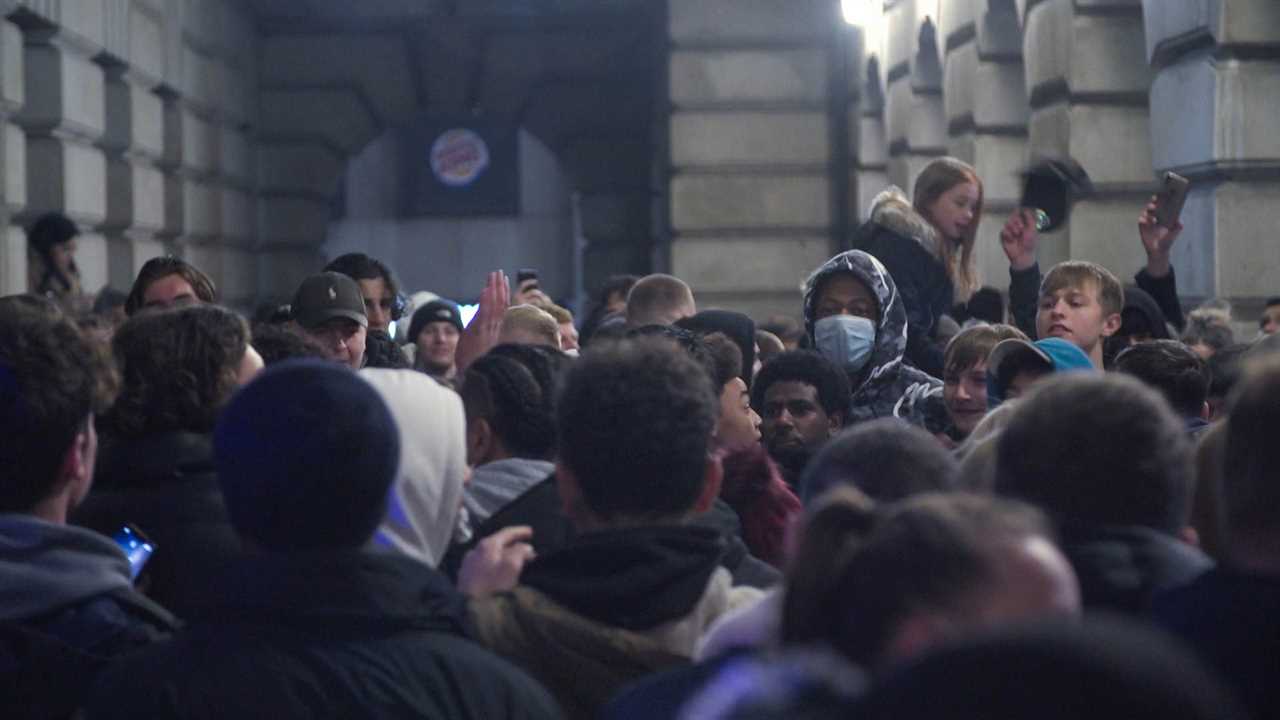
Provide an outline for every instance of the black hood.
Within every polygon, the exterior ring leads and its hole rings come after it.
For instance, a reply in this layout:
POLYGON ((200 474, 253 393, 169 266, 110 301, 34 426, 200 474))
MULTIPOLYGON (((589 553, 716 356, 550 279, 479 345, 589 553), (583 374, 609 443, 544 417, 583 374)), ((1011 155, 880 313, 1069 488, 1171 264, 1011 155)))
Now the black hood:
POLYGON ((753 371, 755 360, 755 323, 749 316, 738 312, 712 309, 703 311, 677 321, 674 325, 700 335, 718 332, 725 334, 738 346, 742 354, 742 378, 749 388, 753 378, 753 371))
POLYGON ((1117 335, 1129 336, 1133 334, 1132 324, 1134 316, 1138 316, 1148 324, 1152 339, 1169 339, 1166 317, 1152 296, 1138 287, 1131 285, 1124 288, 1124 306, 1122 312, 1122 326, 1117 335))

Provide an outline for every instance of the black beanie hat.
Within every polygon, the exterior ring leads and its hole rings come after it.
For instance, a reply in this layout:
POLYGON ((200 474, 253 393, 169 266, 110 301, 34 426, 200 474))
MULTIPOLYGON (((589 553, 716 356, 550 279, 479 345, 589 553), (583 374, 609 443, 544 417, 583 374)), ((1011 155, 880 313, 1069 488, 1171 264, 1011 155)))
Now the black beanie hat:
POLYGON ((229 516, 240 536, 270 550, 309 550, 323 548, 358 548, 367 542, 384 518, 387 493, 398 472, 400 434, 389 411, 377 392, 354 372, 324 360, 287 360, 265 371, 234 396, 220 418, 214 434, 215 463, 229 516))
POLYGON ((464 329, 458 305, 443 299, 436 299, 425 304, 413 313, 408 334, 408 341, 411 345, 429 322, 447 322, 453 325, 460 332, 464 329))
POLYGON ((755 334, 756 326, 753 320, 745 314, 732 311, 714 309, 700 312, 694 315, 676 321, 675 325, 701 335, 720 332, 726 335, 739 347, 743 357, 742 378, 749 388, 752 382, 755 358, 755 334))

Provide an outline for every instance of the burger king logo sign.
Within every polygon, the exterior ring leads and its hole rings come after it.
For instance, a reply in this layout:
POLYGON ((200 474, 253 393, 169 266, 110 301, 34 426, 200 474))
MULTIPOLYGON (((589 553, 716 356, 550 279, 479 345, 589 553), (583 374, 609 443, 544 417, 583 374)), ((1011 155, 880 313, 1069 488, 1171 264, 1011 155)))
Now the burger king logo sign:
POLYGON ((476 132, 462 128, 454 128, 444 132, 433 142, 430 153, 430 162, 433 173, 440 182, 451 187, 461 187, 471 184, 487 169, 490 159, 488 146, 476 132))

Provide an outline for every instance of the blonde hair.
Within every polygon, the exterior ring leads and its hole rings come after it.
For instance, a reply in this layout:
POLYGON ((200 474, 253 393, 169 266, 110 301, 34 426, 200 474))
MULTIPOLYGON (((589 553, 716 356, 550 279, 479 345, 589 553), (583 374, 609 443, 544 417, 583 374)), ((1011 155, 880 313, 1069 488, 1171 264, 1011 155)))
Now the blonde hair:
POLYGON ((559 325, 549 313, 532 305, 525 304, 511 307, 504 312, 499 334, 499 342, 504 343, 533 344, 543 344, 557 349, 561 348, 559 325))
POLYGON ((957 302, 966 301, 977 288, 974 250, 977 229, 982 215, 984 192, 982 184, 973 166, 953 157, 942 157, 931 162, 922 171, 916 180, 913 190, 913 207, 921 216, 934 223, 928 209, 945 193, 956 186, 969 181, 978 188, 978 198, 974 210, 974 218, 964 237, 960 238, 960 250, 957 257, 956 246, 939 232, 937 236, 938 254, 954 287, 954 297, 957 302))

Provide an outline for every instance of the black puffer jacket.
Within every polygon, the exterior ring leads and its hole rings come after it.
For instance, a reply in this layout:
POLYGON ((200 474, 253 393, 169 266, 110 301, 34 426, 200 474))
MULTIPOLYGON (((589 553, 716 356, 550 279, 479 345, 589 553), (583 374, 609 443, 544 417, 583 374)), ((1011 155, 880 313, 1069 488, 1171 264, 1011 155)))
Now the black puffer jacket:
POLYGON ((836 273, 850 273, 865 284, 877 298, 880 314, 874 346, 866 366, 857 377, 850 376, 852 395, 849 420, 846 425, 882 417, 898 417, 935 433, 944 431, 948 421, 942 398, 942 384, 940 380, 904 363, 904 355, 908 340, 908 325, 905 307, 893 278, 878 259, 864 251, 850 250, 833 257, 812 273, 805 283, 803 312, 810 346, 814 346, 815 309, 819 290, 825 280, 836 273))
POLYGON ((1156 594, 1187 584, 1214 566, 1212 560, 1197 548, 1167 534, 1149 528, 1129 526, 1085 530, 1065 528, 1062 534, 1062 548, 1075 569, 1080 582, 1083 604, 1088 609, 1099 609, 1141 616, 1149 611, 1156 594))

